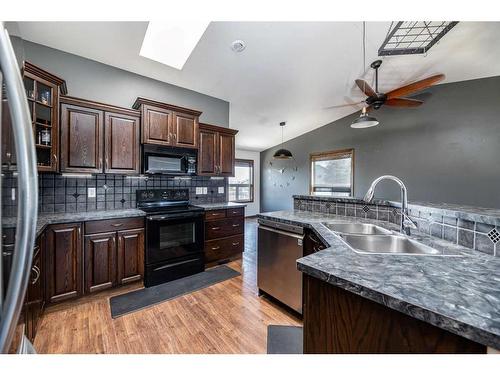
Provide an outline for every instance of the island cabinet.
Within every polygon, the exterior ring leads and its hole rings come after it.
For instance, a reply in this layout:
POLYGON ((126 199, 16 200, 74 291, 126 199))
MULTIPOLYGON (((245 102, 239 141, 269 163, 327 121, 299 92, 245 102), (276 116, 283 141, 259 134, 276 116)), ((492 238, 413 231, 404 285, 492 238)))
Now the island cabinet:
POLYGON ((207 265, 220 264, 239 257, 244 250, 244 207, 232 208, 205 211, 205 243, 204 247, 205 257, 205 261, 207 265))
POLYGON ((61 172, 82 173, 100 173, 129 175, 140 173, 140 112, 96 102, 66 96, 61 98, 61 172))
MULTIPOLYGON (((57 172, 59 167, 59 96, 67 94, 66 82, 62 79, 51 73, 35 65, 25 61, 23 67, 23 76, 24 86, 28 102, 28 106, 31 116, 36 151, 38 172, 57 172)), ((10 162, 14 162, 14 156, 13 147, 6 151, 5 155, 10 162)))
POLYGON ((303 345, 305 354, 341 354, 362 353, 366 354, 381 353, 388 353, 392 354, 403 353, 486 353, 486 347, 482 345, 407 315, 383 305, 308 275, 304 275, 304 328, 303 345))
POLYGON ((144 224, 142 218, 133 218, 129 219, 115 219, 85 222, 84 256, 85 282, 85 293, 91 293, 123 284, 139 280, 143 277, 144 271, 144 224))
POLYGON ((142 123, 142 129, 141 138, 143 144, 151 144, 198 149, 199 135, 199 117, 202 112, 194 110, 160 102, 154 100, 138 97, 134 103, 133 108, 141 111, 142 123))
POLYGON ((199 146, 198 159, 198 175, 229 177, 234 176, 235 168, 235 137, 238 131, 231 129, 205 124, 200 124, 199 146))

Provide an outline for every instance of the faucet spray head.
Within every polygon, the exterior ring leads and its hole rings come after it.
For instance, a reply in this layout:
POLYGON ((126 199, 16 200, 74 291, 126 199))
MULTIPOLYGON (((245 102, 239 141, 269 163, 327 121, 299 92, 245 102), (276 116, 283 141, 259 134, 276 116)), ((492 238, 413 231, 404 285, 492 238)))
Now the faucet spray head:
POLYGON ((374 195, 374 191, 373 186, 369 188, 363 199, 366 203, 370 203, 372 200, 374 195))

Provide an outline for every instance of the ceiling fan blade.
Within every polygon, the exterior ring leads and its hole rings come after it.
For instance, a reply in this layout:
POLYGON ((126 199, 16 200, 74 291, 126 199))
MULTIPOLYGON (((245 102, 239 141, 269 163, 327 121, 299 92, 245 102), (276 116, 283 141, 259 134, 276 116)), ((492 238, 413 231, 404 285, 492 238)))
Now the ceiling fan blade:
POLYGON ((442 80, 446 77, 444 74, 438 74, 427 78, 401 87, 386 93, 388 99, 391 99, 406 96, 425 89, 442 80))
POLYGON ((424 103, 422 101, 414 99, 400 98, 392 98, 394 99, 390 99, 386 100, 384 104, 389 106, 400 107, 417 107, 424 103))
POLYGON ((360 101, 362 102, 349 103, 337 105, 330 106, 323 108, 326 109, 333 109, 337 108, 350 107, 357 106, 361 104, 365 103, 365 101, 360 101))
POLYGON ((376 95, 375 91, 373 90, 367 82, 361 79, 356 79, 355 81, 357 86, 359 87, 361 91, 365 93, 366 95, 370 97, 376 95))

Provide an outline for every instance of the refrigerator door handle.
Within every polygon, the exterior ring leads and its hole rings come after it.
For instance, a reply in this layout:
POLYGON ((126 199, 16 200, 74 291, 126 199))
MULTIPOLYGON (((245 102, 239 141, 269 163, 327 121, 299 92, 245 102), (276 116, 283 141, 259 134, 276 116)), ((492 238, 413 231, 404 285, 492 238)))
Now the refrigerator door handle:
POLYGON ((23 82, 11 42, 7 31, 4 26, 4 22, 0 22, 0 68, 2 72, 8 98, 17 158, 18 174, 18 210, 15 247, 13 255, 12 268, 0 317, 0 353, 8 352, 21 311, 30 275, 36 229, 38 198, 38 188, 36 159, 33 135, 31 125, 31 118, 23 82))

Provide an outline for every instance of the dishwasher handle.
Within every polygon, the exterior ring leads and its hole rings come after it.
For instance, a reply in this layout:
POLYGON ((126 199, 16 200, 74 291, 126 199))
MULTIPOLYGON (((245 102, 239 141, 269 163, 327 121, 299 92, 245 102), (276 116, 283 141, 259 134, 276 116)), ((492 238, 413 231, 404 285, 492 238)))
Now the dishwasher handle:
POLYGON ((271 228, 263 225, 259 225, 259 229, 265 230, 267 231, 276 233, 290 237, 296 238, 302 240, 304 239, 304 235, 303 234, 301 235, 289 232, 284 231, 279 229, 271 228))

